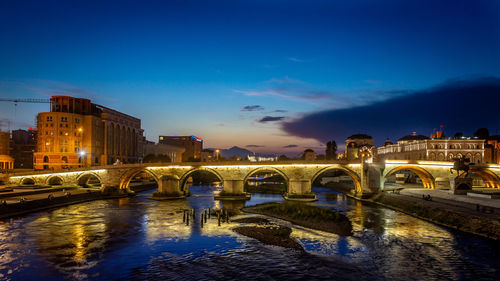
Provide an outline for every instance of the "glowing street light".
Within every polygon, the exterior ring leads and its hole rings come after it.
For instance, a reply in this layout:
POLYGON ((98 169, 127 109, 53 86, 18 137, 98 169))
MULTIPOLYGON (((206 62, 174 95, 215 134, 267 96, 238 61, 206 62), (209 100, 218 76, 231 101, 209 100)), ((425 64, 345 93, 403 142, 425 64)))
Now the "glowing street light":
POLYGON ((219 160, 219 156, 220 150, 218 149, 216 149, 216 160, 219 160))

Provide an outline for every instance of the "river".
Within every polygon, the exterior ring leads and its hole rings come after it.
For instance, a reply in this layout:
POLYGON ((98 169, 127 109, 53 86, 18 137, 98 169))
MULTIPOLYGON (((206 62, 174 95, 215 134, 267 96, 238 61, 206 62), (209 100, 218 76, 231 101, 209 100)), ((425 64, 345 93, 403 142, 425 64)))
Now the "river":
POLYGON ((214 201, 212 187, 192 186, 192 196, 185 200, 167 201, 155 201, 147 199, 152 191, 140 192, 136 197, 94 201, 27 215, 0 222, 0 280, 217 280, 224 279, 285 280, 337 279, 344 280, 425 280, 492 280, 500 276, 499 243, 429 223, 392 210, 359 202, 325 188, 313 187, 319 199, 315 204, 328 208, 333 208, 347 215, 353 223, 354 236, 346 237, 293 226, 292 236, 302 244, 306 252, 265 245, 255 240, 234 233, 231 229, 236 223, 223 223, 220 227, 213 216, 202 228, 198 219, 202 209, 223 207, 234 208, 266 202, 283 200, 280 195, 252 194, 251 200, 244 202, 226 202, 214 201), (196 219, 187 226, 183 221, 182 209, 196 209, 196 219))

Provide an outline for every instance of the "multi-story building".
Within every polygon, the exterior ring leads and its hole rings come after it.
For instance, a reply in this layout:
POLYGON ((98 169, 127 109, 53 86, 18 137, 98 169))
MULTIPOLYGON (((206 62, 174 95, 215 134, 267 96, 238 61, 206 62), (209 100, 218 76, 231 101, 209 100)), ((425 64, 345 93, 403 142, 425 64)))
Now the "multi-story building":
POLYGON ((203 140, 195 136, 159 136, 159 144, 166 144, 176 146, 180 146, 186 148, 182 156, 182 161, 186 162, 187 161, 199 161, 201 158, 201 152, 203 148, 203 140))
POLYGON ((11 147, 10 154, 14 159, 14 168, 19 169, 33 169, 33 156, 36 149, 36 139, 37 131, 31 128, 28 130, 23 130, 21 129, 12 131, 11 147))
POLYGON ((469 158, 471 162, 478 163, 486 162, 490 163, 492 158, 485 149, 485 140, 470 138, 462 138, 456 139, 443 137, 434 139, 414 133, 413 134, 400 138, 396 145, 386 141, 384 145, 377 148, 377 153, 376 157, 380 160, 392 159, 397 160, 420 160, 443 161, 450 161, 454 158, 458 158, 463 156, 469 158))
POLYGON ((139 161, 142 153, 141 143, 143 132, 140 119, 94 103, 87 99, 64 96, 52 96, 51 101, 51 111, 39 113, 37 117, 37 127, 38 131, 36 151, 34 155, 34 169, 43 169, 75 168, 77 167, 103 165, 115 163, 134 163, 139 161))
MULTIPOLYGON (((156 143, 147 140, 144 144, 144 162, 154 160, 159 158, 164 159, 164 157, 168 157, 170 160, 170 162, 182 162, 182 156, 185 151, 184 147, 166 144, 156 143)), ((152 161, 155 162, 157 161, 152 161)))
POLYGON ((372 151, 374 147, 374 141, 372 137, 368 135, 364 134, 354 134, 346 139, 345 146, 345 153, 338 158, 345 158, 348 160, 352 160, 360 158, 368 158, 372 156, 372 151))
POLYGON ((10 170, 14 168, 14 160, 10 155, 9 157, 10 147, 10 133, 6 132, 1 132, 0 130, 0 171, 3 170, 10 170))

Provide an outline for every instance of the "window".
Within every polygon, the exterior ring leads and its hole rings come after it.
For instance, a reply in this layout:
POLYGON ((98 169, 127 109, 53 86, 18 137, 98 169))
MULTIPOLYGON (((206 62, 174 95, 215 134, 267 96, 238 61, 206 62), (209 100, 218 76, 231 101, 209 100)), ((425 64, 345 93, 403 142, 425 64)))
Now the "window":
POLYGON ((60 152, 68 152, 68 151, 67 147, 61 147, 60 150, 60 152))
POLYGON ((52 116, 47 116, 46 119, 46 121, 51 122, 52 120, 52 116))
POLYGON ((78 153, 80 151, 79 147, 75 147, 74 151, 75 149, 75 153, 78 153))
POLYGON ((54 132, 52 131, 50 131, 50 135, 54 135, 54 132))
POLYGON ((67 122, 68 120, 68 118, 66 117, 61 117, 61 122, 67 122))
POLYGON ((80 141, 76 140, 78 141, 75 141, 75 146, 78 147, 80 146, 80 141))
POLYGON ((75 123, 79 123, 80 121, 80 119, 79 118, 75 118, 75 123))
POLYGON ((54 124, 52 123, 50 123, 50 127, 54 127, 54 124))
POLYGON ((46 122, 45 127, 48 127, 50 125, 47 123, 46 122))
POLYGON ((60 145, 67 145, 68 143, 68 141, 66 140, 60 140, 60 145))

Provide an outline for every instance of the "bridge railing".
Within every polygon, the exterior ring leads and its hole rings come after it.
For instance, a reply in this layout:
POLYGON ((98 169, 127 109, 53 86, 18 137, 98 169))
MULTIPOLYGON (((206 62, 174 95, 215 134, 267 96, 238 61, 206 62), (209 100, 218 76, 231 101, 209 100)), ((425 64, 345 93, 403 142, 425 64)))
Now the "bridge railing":
POLYGON ((203 166, 235 166, 240 165, 263 166, 281 165, 308 164, 312 165, 316 164, 320 165, 337 164, 343 165, 352 164, 360 164, 361 160, 358 159, 349 161, 345 160, 315 160, 311 161, 299 160, 265 161, 260 162, 240 161, 220 161, 198 162, 178 162, 156 163, 140 163, 122 164, 110 165, 92 166, 76 168, 35 170, 28 170, 24 169, 21 171, 14 170, 6 175, 10 176, 35 175, 40 174, 73 172, 97 170, 117 169, 128 168, 157 167, 182 166, 198 167, 203 166))

